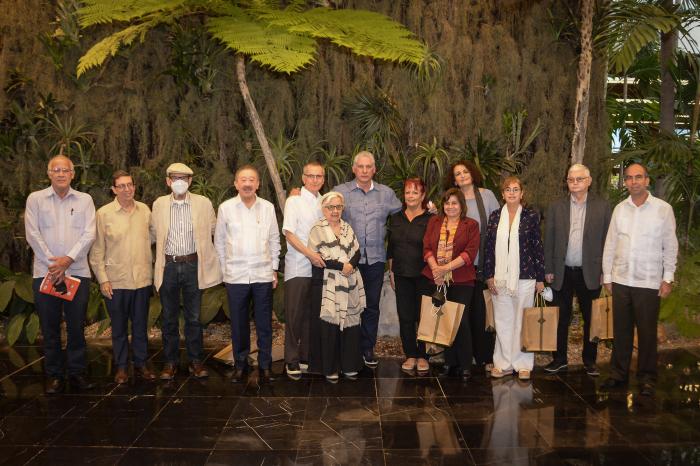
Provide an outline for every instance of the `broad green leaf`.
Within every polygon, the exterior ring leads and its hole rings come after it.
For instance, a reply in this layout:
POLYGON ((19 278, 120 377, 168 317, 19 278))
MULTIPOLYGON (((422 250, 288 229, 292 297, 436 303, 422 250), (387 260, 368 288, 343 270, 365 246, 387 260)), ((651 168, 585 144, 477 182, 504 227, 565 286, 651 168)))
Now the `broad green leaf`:
POLYGON ((154 326, 162 311, 162 305, 159 296, 151 296, 149 306, 148 320, 148 324, 147 331, 149 331, 154 326))
POLYGON ((24 323, 27 316, 24 312, 13 316, 8 323, 6 331, 8 343, 11 347, 16 342, 21 334, 24 323))
POLYGON ((205 290, 203 293, 200 311, 200 322, 204 325, 208 325, 218 313, 222 306, 224 294, 227 292, 223 286, 217 286, 205 290))
POLYGON ((96 336, 101 336, 107 328, 109 328, 111 324, 111 320, 109 317, 101 321, 96 332, 96 336))
MULTIPOLYGON (((10 347, 8 350, 9 359, 11 363, 14 368, 20 368, 25 367, 26 363, 23 357, 14 348, 10 347)), ((29 360, 32 361, 32 359, 29 360)))
POLYGON ((91 288, 86 313, 86 321, 89 323, 95 322, 98 318, 100 308, 104 301, 103 297, 99 291, 99 285, 96 291, 91 288))
POLYGON ((15 286, 15 281, 7 281, 0 284, 0 312, 3 312, 7 307, 13 295, 13 291, 15 286))
POLYGON ((29 316, 26 326, 26 336, 29 343, 33 344, 35 341, 39 331, 40 324, 38 316, 36 312, 32 312, 29 316))
POLYGON ((23 300, 28 303, 33 304, 34 302, 34 297, 33 293, 32 284, 33 279, 31 275, 25 274, 18 276, 15 283, 15 293, 23 300))

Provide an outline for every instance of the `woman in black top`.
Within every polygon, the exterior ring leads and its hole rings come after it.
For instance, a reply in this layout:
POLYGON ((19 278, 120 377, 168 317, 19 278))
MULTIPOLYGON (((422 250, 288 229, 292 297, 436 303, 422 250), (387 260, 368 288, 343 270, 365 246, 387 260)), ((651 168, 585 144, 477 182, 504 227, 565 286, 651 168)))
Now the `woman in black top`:
POLYGON ((425 264, 423 257, 423 239, 428 222, 431 216, 427 209, 426 189, 422 180, 416 177, 407 179, 404 183, 404 210, 390 216, 388 227, 388 258, 391 283, 396 293, 396 299, 402 345, 406 358, 401 368, 406 371, 417 370, 419 374, 427 373, 429 369, 424 343, 416 341, 416 331, 420 316, 421 295, 430 293, 426 281, 420 277, 425 264))

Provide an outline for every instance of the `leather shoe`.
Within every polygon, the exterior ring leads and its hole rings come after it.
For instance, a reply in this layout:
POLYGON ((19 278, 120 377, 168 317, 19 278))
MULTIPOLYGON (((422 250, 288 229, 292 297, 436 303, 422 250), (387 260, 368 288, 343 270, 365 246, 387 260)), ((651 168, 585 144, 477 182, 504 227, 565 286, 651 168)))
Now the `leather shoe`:
POLYGON ((612 389, 621 388, 627 385, 627 382, 623 380, 620 380, 612 378, 608 378, 601 384, 600 388, 605 389, 612 389))
POLYGON ((209 376, 208 372, 204 366, 201 362, 194 362, 189 364, 189 373, 193 375, 196 378, 205 378, 209 376))
POLYGON ((63 379, 59 378, 51 378, 46 381, 45 386, 45 393, 49 395, 58 394, 64 392, 64 383, 63 379))
POLYGON ((69 383, 72 388, 79 391, 84 390, 89 390, 93 389, 98 385, 94 382, 90 382, 81 375, 73 375, 69 377, 69 383))
POLYGON ((242 367, 236 366, 232 375, 231 379, 231 383, 240 383, 244 381, 246 377, 247 373, 247 367, 242 367))
POLYGON ((135 376, 137 376, 145 380, 149 381, 153 381, 157 379, 156 375, 151 369, 146 366, 141 366, 143 367, 134 367, 134 372, 135 376))
POLYGON ((471 371, 468 369, 464 369, 461 371, 461 375, 462 381, 466 382, 467 381, 471 379, 472 375, 471 371))
POLYGON ((453 366, 452 368, 451 366, 444 364, 446 365, 443 365, 438 374, 439 377, 448 377, 454 374, 453 366))
POLYGON ((259 378, 258 376, 259 383, 269 383, 275 380, 275 378, 273 372, 269 369, 259 369, 259 378))
POLYGON ((128 379, 128 374, 125 368, 118 368, 114 378, 115 383, 119 384, 123 384, 127 383, 128 379))
POLYGON ((655 391, 655 388, 653 384, 649 383, 643 383, 640 390, 639 394, 642 396, 646 396, 650 397, 654 395, 655 391))
POLYGON ((163 380, 170 380, 174 379, 175 375, 177 372, 177 366, 173 364, 167 363, 169 364, 165 364, 160 374, 160 379, 163 380))

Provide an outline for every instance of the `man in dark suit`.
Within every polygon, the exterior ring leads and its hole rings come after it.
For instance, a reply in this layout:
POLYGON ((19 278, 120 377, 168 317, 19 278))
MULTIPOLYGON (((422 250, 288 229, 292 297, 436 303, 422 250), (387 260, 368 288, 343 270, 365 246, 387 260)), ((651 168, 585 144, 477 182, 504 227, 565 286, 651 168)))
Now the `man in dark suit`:
POLYGON ((552 374, 567 369, 568 330, 571 318, 573 295, 577 296, 584 323, 582 359, 586 373, 592 376, 600 375, 596 366, 597 344, 589 341, 591 310, 591 302, 600 294, 601 288, 602 258, 605 240, 611 216, 611 210, 607 201, 588 192, 592 181, 589 169, 582 164, 575 164, 568 169, 567 180, 570 195, 551 204, 548 209, 546 220, 545 243, 545 278, 554 290, 554 302, 560 308, 557 336, 557 349, 550 364, 545 367, 545 371, 552 374))

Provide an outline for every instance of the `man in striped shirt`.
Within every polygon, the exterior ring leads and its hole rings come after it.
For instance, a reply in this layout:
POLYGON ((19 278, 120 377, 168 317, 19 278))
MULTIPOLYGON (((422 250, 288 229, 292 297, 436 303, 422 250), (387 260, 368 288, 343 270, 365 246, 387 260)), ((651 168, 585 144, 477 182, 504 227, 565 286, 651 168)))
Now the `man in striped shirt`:
POLYGON ((151 237, 156 241, 156 256, 154 276, 154 284, 162 302, 162 334, 165 365, 159 377, 163 380, 172 380, 178 369, 179 319, 181 296, 184 314, 186 346, 190 372, 197 378, 207 377, 208 373, 202 363, 202 327, 200 323, 200 314, 202 290, 221 283, 221 272, 213 244, 212 237, 217 222, 211 201, 205 197, 187 191, 192 181, 193 171, 183 163, 175 163, 168 166, 166 182, 172 191, 171 195, 162 196, 153 203, 151 222, 151 237))

